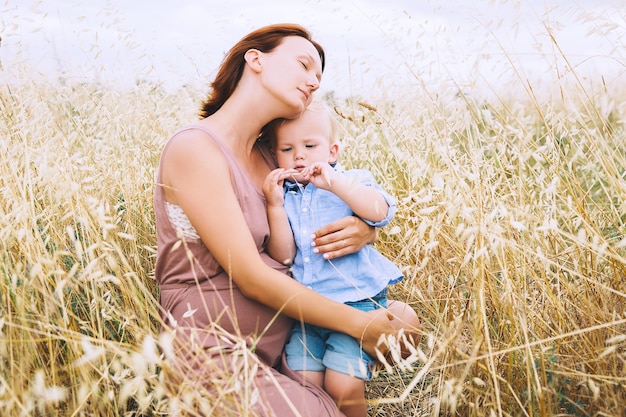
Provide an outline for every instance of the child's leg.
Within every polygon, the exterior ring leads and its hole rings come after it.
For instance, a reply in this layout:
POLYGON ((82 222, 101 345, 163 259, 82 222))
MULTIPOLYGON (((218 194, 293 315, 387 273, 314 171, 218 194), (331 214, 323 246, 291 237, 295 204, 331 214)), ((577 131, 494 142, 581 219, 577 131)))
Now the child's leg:
POLYGON ((327 340, 327 348, 323 362, 326 367, 324 379, 324 388, 336 402, 343 413, 348 417, 365 417, 367 413, 367 405, 365 399, 365 380, 371 379, 371 367, 374 363, 374 359, 362 351, 357 340, 345 334, 332 331, 327 340))
POLYGON ((303 378, 299 382, 306 384, 313 384, 323 388, 325 367, 322 362, 322 357, 325 350, 325 341, 319 331, 327 332, 327 330, 319 328, 313 325, 297 323, 293 327, 289 338, 285 346, 285 354, 288 367, 303 378))
MULTIPOLYGON (((371 368, 376 360, 362 350, 358 341, 344 333, 330 331, 326 340, 326 351, 322 362, 326 367, 324 379, 324 388, 334 399, 343 413, 350 417, 367 417, 367 406, 365 398, 365 380, 372 379, 371 368)), ((380 305, 387 307, 386 290, 375 297, 355 302, 350 302, 346 304, 363 311, 376 310, 380 305)))
POLYGON ((355 377, 329 369, 325 371, 324 383, 325 389, 337 403, 341 411, 348 417, 367 417, 367 407, 365 399, 365 381, 355 377))
MULTIPOLYGON (((421 324, 417 313, 407 304, 403 302, 395 300, 389 300, 388 305, 388 310, 394 314, 394 318, 392 323, 396 329, 404 329, 404 333, 406 337, 406 342, 416 348, 419 344, 421 333, 421 324)), ((411 354, 411 350, 402 343, 401 346, 401 355, 404 359, 411 354)))
POLYGON ((324 388, 324 371, 296 371, 297 374, 302 377, 302 380, 309 384, 313 384, 319 386, 320 388, 324 388))

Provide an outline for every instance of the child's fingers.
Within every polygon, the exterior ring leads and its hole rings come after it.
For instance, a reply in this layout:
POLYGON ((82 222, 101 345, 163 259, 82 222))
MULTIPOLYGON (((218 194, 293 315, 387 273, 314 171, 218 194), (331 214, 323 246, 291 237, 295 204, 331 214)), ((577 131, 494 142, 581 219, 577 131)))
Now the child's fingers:
POLYGON ((294 174, 298 174, 300 173, 296 170, 294 169, 291 169, 287 170, 283 170, 281 174, 281 180, 292 178, 294 174))

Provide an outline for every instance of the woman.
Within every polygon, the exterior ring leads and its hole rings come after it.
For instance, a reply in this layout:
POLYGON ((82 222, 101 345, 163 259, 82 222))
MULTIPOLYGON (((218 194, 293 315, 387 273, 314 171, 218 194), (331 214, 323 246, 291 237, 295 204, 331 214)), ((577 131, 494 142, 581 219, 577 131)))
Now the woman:
MULTIPOLYGON (((262 189, 263 179, 276 166, 267 148, 258 138, 264 126, 274 119, 297 117, 311 101, 313 93, 318 89, 324 67, 324 52, 305 29, 296 25, 283 24, 264 27, 247 35, 230 50, 219 69, 209 96, 202 106, 200 122, 175 132, 163 150, 157 176, 155 207, 158 245, 156 277, 160 286, 162 314, 166 327, 173 331, 177 359, 168 371, 172 390, 186 385, 209 390, 215 397, 234 374, 243 379, 236 403, 219 403, 227 415, 251 410, 260 415, 341 416, 330 396, 317 387, 300 385, 288 368, 278 373, 283 347, 293 319, 300 320, 346 333, 358 339, 366 351, 374 354, 379 335, 397 333, 390 313, 384 309, 366 313, 327 299, 290 278, 284 266, 268 257, 264 246, 269 232, 262 189)), ((346 218, 315 233, 314 246, 331 259, 355 251, 373 239, 375 232, 356 218, 346 218)), ((416 324, 416 315, 407 309, 412 324, 416 324)), ((216 411, 208 409, 196 413, 205 414, 216 411)))

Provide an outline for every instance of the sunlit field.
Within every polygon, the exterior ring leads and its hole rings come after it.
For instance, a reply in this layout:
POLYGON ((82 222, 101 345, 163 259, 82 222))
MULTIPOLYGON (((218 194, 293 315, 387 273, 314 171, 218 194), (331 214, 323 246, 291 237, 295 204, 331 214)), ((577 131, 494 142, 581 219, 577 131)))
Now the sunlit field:
MULTIPOLYGON (((342 162, 346 167, 367 167, 398 200, 398 212, 391 226, 381 229, 375 246, 403 269, 406 279, 391 289, 392 297, 409 303, 420 315, 422 338, 409 357, 381 365, 377 377, 366 386, 371 416, 624 416, 626 400, 626 79, 624 72, 609 77, 583 78, 572 67, 565 74, 555 69, 548 82, 519 77, 485 95, 476 94, 453 83, 426 84, 418 76, 408 85, 381 86, 376 92, 346 98, 326 95, 343 128, 342 162)), ((0 310, 0 415, 9 417, 42 416, 136 416, 193 415, 192 406, 216 416, 255 415, 239 398, 255 365, 230 378, 215 378, 211 397, 197 387, 181 386, 177 393, 168 393, 162 378, 166 359, 175 354, 167 337, 159 333, 158 289, 152 275, 156 245, 152 200, 158 156, 169 134, 193 120, 207 89, 188 87, 172 91, 147 81, 122 90, 106 83, 32 79, 25 65, 21 78, 0 84, 0 310)), ((554 42, 554 62, 567 62, 554 42)))

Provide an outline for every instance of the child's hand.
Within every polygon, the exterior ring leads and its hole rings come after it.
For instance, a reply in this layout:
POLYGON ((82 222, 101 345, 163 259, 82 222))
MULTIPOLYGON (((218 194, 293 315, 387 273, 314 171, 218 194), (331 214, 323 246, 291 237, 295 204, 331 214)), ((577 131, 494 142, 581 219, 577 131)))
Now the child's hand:
POLYGON ((313 184, 318 188, 328 190, 332 187, 333 183, 337 178, 337 172, 327 163, 317 162, 311 164, 302 171, 303 178, 313 184))
POLYGON ((266 178, 263 184, 262 189, 265 196, 266 200, 268 206, 283 206, 284 202, 284 197, 283 186, 284 178, 286 177, 284 169, 278 168, 269 173, 266 178))

